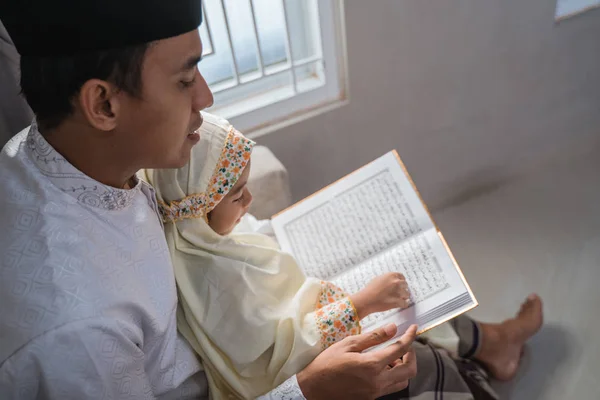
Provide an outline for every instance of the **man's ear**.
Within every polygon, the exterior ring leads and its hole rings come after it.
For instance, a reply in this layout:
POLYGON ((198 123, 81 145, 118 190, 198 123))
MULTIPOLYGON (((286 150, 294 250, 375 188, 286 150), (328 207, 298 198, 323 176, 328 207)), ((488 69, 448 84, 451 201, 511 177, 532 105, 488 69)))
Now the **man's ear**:
POLYGON ((79 92, 79 103, 82 113, 90 124, 95 128, 102 131, 111 131, 116 128, 120 105, 118 91, 111 83, 97 79, 90 79, 84 83, 79 92))

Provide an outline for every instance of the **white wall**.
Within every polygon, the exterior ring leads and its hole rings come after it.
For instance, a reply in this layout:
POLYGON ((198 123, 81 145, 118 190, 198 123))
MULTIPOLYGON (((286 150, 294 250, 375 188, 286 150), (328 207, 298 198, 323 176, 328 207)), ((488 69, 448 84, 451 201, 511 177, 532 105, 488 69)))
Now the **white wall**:
POLYGON ((351 100, 349 105, 259 138, 260 143, 269 146, 290 170, 294 198, 301 198, 393 148, 397 148, 426 200, 433 209, 445 207, 498 186, 542 158, 561 154, 565 149, 600 137, 600 10, 595 10, 558 24, 554 23, 555 2, 551 0, 463 0, 441 1, 417 0, 346 0, 346 16, 351 100))

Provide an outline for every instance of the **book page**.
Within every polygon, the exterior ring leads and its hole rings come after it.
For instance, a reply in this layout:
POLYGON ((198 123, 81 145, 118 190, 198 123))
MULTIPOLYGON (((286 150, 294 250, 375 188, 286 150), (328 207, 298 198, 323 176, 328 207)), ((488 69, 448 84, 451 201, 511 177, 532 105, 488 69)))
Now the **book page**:
POLYGON ((311 200, 311 208, 302 211, 302 203, 283 214, 273 219, 273 227, 283 249, 293 254, 308 276, 327 280, 395 245, 426 230, 434 229, 433 224, 393 155, 377 163, 373 163, 344 179, 326 191, 321 192, 311 200))

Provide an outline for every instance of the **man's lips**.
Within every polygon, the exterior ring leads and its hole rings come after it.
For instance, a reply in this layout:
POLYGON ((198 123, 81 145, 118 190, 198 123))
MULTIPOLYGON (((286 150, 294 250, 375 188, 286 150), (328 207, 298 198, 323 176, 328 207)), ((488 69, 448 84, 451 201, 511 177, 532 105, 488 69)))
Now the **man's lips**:
POLYGON ((199 136, 199 130, 202 124, 203 124, 203 119, 201 115, 199 121, 195 126, 195 128, 191 130, 191 131, 188 135, 188 136, 192 136, 198 134, 199 136))

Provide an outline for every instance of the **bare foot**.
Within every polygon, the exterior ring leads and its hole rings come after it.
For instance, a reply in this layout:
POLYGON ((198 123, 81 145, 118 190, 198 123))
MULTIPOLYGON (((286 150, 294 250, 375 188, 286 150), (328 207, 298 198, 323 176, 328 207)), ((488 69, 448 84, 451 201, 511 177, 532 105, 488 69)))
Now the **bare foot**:
POLYGON ((475 358, 483 363, 488 369, 493 377, 502 381, 510 380, 516 375, 525 343, 541 328, 543 321, 542 301, 539 296, 532 293, 522 305, 520 310, 515 318, 507 320, 500 324, 481 324, 482 334, 482 341, 481 348, 475 358))

